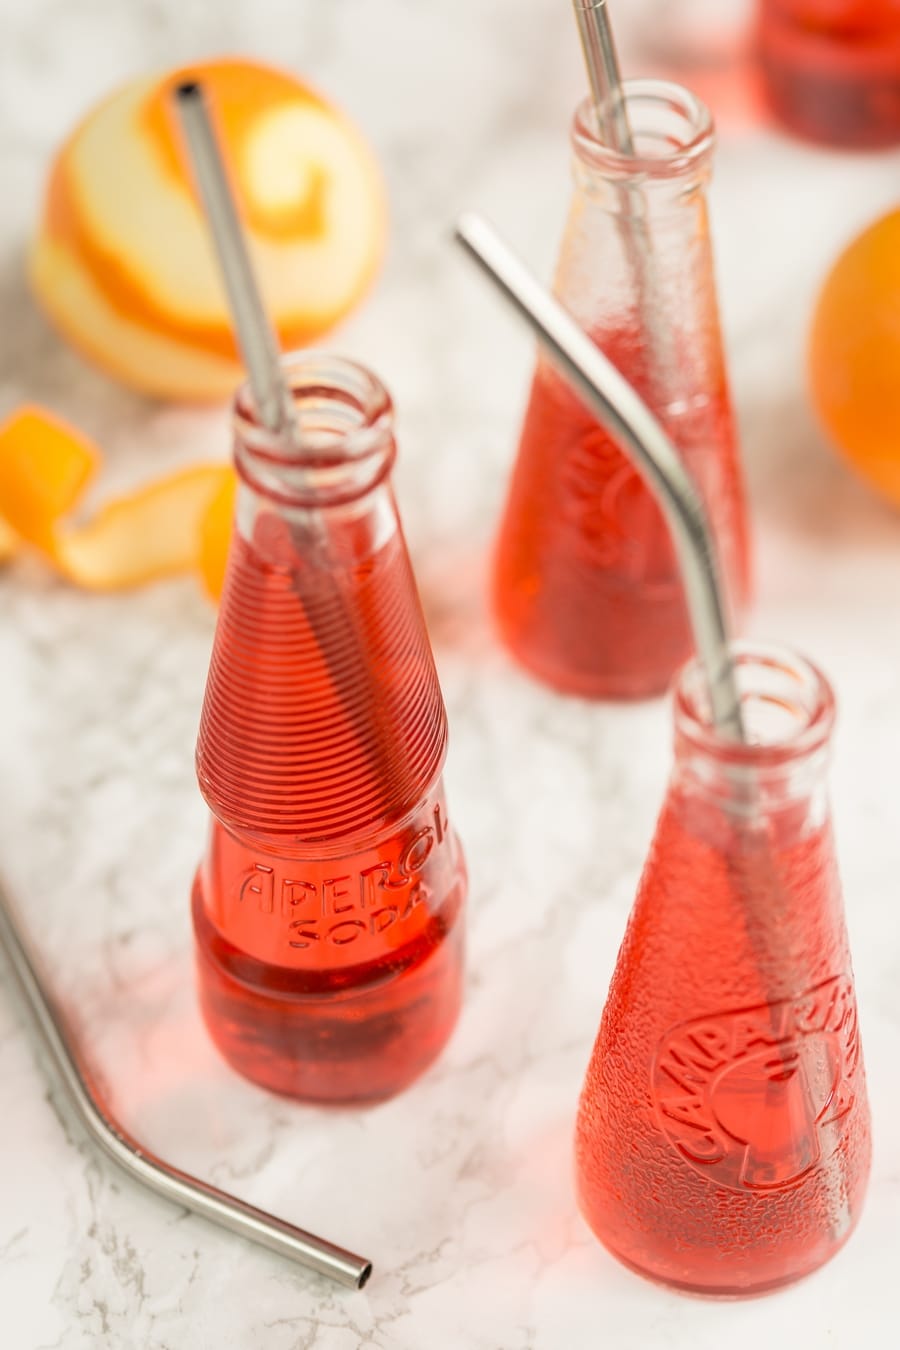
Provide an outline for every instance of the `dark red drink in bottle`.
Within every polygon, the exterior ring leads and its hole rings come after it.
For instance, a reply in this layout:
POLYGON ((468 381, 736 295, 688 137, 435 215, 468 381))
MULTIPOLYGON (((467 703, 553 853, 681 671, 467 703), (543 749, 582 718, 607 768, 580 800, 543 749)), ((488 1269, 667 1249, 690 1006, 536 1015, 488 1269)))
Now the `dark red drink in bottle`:
POLYGON ((801 136, 838 147, 871 148, 900 144, 900 0, 758 0, 757 41, 761 72, 768 101, 779 120, 790 130, 801 136))
MULTIPOLYGON (((750 564, 744 491, 719 326, 705 198, 714 140, 710 113, 688 90, 658 81, 627 81, 626 89, 637 154, 628 157, 601 144, 591 103, 579 107, 573 130, 575 190, 556 276, 555 293, 662 420, 696 482, 710 517, 734 612, 739 616, 748 601, 750 564)), ((653 496, 614 440, 596 422, 543 358, 539 357, 499 535, 494 572, 494 606, 502 636, 513 654, 534 674, 564 692, 597 698, 635 698, 661 693, 691 649, 691 635, 676 560, 653 496)))

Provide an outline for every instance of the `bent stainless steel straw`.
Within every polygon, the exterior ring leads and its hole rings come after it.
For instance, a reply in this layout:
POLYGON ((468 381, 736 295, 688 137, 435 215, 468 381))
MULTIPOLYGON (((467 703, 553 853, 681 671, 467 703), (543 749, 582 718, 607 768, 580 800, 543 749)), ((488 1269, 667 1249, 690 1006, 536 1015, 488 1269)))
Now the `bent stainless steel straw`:
POLYGON ((485 221, 469 213, 457 223, 456 237, 500 291, 532 328, 550 360, 585 405, 625 449, 656 498, 668 524, 678 556, 697 654, 708 684, 712 721, 723 735, 735 740, 744 740, 744 726, 712 536, 704 507, 670 437, 644 401, 562 306, 541 285, 485 221))
POLYGON ((87 1063, 70 1020, 54 996, 44 971, 28 944, 22 926, 4 887, 0 884, 0 944, 7 953, 14 976, 75 1114, 92 1140, 131 1177, 160 1196, 339 1283, 357 1289, 366 1283, 373 1269, 369 1261, 251 1205, 170 1164, 138 1141, 121 1125, 103 1099, 96 1078, 87 1063))

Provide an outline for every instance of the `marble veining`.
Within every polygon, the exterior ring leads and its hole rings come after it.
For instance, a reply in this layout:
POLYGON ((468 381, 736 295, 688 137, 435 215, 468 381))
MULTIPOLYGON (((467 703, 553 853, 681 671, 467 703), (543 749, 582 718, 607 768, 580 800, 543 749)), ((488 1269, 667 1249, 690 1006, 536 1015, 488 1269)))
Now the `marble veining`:
MULTIPOLYGON (((239 0, 217 7, 195 0, 0 1, 0 161, 5 179, 0 229, 0 415, 26 398, 44 401, 98 437, 108 453, 103 492, 226 448, 226 413, 154 407, 114 386, 61 346, 27 297, 22 256, 50 152, 87 104, 130 73, 231 49, 282 61, 311 76, 365 124, 388 174, 394 224, 387 266, 374 294, 333 343, 374 365, 397 398, 401 444, 397 489, 450 713, 449 802, 471 866, 470 964, 464 1016, 443 1058, 409 1093, 372 1111, 331 1114, 271 1098, 231 1075, 207 1041, 193 1000, 187 894, 205 829, 191 758, 214 617, 189 580, 128 597, 90 597, 67 590, 30 559, 0 577, 0 864, 125 1120, 155 1148, 244 1196, 374 1257, 376 1272, 365 1291, 349 1295, 144 1194, 89 1149, 44 1070, 0 962, 0 1344, 7 1350, 248 1348, 272 1350, 573 1350, 607 1344, 623 1350, 802 1344, 810 1348, 893 1345, 891 1281, 900 1256, 900 1088, 895 1071, 900 1014, 894 777, 900 728, 899 519, 855 482, 820 442, 802 395, 803 334, 818 277, 844 238, 895 201, 900 155, 845 157, 807 149, 732 116, 724 119, 712 204, 724 324, 748 465, 759 551, 756 633, 802 646, 832 674, 842 707, 832 786, 877 1140, 868 1206, 852 1243, 826 1271, 783 1294, 743 1305, 696 1302, 647 1284, 619 1267, 594 1241, 573 1205, 570 1146, 575 1101, 670 761, 666 702, 615 708, 555 698, 516 671, 497 645, 484 607, 486 563, 530 367, 531 345, 448 243, 453 216, 463 207, 486 211, 540 272, 549 275, 567 198, 566 122, 584 81, 566 0, 440 4, 433 0, 239 0)), ((637 69, 636 17, 654 4, 639 0, 623 22, 623 52, 637 69)))

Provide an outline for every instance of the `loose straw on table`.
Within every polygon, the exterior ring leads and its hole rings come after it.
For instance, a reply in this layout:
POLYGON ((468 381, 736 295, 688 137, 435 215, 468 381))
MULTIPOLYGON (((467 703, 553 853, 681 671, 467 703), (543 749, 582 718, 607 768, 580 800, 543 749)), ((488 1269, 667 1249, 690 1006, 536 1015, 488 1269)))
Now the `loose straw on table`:
MULTIPOLYGON (((0 889, 0 942, 6 949, 26 1001, 76 1113, 95 1142, 134 1178, 152 1191, 306 1267, 353 1288, 363 1287, 371 1272, 371 1262, 210 1185, 163 1160, 123 1128, 100 1093, 93 1074, 88 1069, 70 1022, 55 998, 35 956, 29 951, 19 919, 5 894, 0 889)), ((238 218, 200 88, 187 83, 178 89, 178 105, 216 241, 259 416, 268 430, 292 442, 296 432, 294 405, 280 362, 278 344, 257 290, 238 218)))
MULTIPOLYGON (((85 1059, 70 1019, 54 996, 48 978, 30 947, 16 909, 0 886, 0 945, 5 949, 28 1010, 48 1052, 74 1112, 95 1144, 145 1188, 305 1267, 351 1288, 362 1288, 371 1274, 372 1262, 237 1198, 172 1165, 134 1138, 113 1113, 85 1059)), ((258 412, 266 428, 291 440, 295 431, 294 405, 279 359, 278 345, 256 288, 243 237, 199 86, 182 85, 177 94, 186 132, 196 151, 195 163, 211 219, 216 220, 218 244, 258 412)))
MULTIPOLYGON (((205 1182, 161 1158, 131 1135, 113 1114, 87 1064, 69 1019, 56 999, 35 954, 30 949, 19 917, 5 892, 0 887, 0 944, 5 948, 26 1003, 75 1112, 93 1141, 138 1182, 157 1194, 335 1281, 353 1288, 362 1288, 372 1272, 369 1260, 328 1242, 205 1182)), ((195 151, 195 166, 211 219, 216 223, 216 236, 260 420, 270 431, 292 440, 295 428, 294 404, 280 364, 278 345, 255 284, 240 226, 199 85, 186 83, 178 91, 178 105, 188 139, 195 151)))
POLYGON ((92 1141, 138 1183, 165 1199, 350 1288, 360 1288, 369 1280, 371 1262, 266 1212, 174 1166, 136 1139, 120 1122, 103 1096, 95 1074, 87 1063, 69 1017, 55 997, 48 978, 26 938, 19 916, 4 888, 0 884, 0 948, 4 948, 23 999, 66 1094, 69 1105, 92 1141))

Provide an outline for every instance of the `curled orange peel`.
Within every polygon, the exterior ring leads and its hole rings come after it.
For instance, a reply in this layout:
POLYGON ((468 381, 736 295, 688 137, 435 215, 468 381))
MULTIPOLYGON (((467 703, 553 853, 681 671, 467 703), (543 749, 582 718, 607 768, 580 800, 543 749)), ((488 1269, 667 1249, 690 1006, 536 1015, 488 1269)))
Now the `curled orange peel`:
POLYGON ((101 452, 77 431, 41 408, 26 405, 0 425, 0 559, 10 557, 24 543, 37 549, 70 581, 88 590, 111 591, 135 587, 165 576, 193 570, 198 571, 207 594, 214 599, 220 594, 231 524, 235 475, 228 464, 200 465, 181 470, 103 505, 87 522, 74 524, 67 519, 102 462, 101 452))

